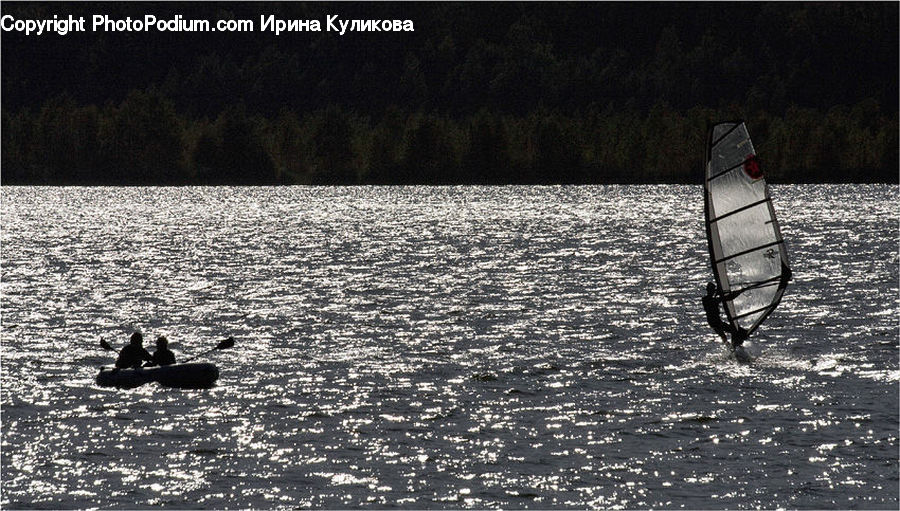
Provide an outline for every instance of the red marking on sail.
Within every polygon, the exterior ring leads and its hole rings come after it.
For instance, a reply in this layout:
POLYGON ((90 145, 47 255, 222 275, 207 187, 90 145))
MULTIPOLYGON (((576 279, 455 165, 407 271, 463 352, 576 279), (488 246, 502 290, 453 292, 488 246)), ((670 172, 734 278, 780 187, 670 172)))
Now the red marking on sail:
POLYGON ((743 167, 746 174, 752 179, 756 180, 762 178, 763 174, 759 166, 758 161, 756 155, 751 154, 746 157, 743 167))

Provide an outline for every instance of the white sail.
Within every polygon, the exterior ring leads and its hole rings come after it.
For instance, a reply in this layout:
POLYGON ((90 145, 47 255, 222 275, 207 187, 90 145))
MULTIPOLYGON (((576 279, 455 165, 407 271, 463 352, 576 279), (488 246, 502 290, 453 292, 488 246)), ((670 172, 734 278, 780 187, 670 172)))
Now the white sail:
POLYGON ((778 226, 768 189, 745 124, 739 121, 715 124, 709 131, 705 185, 705 207, 707 232, 712 268, 723 297, 723 302, 727 317, 734 327, 753 332, 777 306, 791 276, 784 240, 778 226))

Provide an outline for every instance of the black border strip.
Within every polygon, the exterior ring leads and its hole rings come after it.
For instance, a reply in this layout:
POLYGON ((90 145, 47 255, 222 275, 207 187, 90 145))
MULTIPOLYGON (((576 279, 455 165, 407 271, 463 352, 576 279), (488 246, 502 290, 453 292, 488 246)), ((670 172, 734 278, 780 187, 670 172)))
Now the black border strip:
MULTIPOLYGON (((771 197, 767 197, 763 199, 755 202, 721 215, 708 221, 711 222, 716 222, 724 218, 737 213, 745 210, 771 201, 771 197)), ((771 223, 771 219, 770 221, 765 223, 771 223)))
POLYGON ((733 254, 715 261, 715 265, 720 263, 736 257, 750 253, 769 247, 784 243, 784 239, 780 239, 773 242, 762 245, 740 252, 733 254))

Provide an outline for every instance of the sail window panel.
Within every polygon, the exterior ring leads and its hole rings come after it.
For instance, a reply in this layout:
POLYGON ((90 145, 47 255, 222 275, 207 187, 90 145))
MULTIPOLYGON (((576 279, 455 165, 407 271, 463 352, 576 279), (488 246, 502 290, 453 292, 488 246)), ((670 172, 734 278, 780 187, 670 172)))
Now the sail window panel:
POLYGON ((719 242, 723 252, 717 259, 724 259, 759 248, 763 250, 769 248, 778 249, 771 244, 779 240, 769 214, 769 209, 764 204, 757 207, 751 208, 718 221, 719 235, 719 242))
POLYGON ((760 265, 758 258, 744 256, 730 260, 726 266, 726 270, 731 292, 737 292, 736 296, 732 299, 735 316, 739 316, 748 312, 769 306, 775 299, 779 290, 777 286, 771 286, 755 287, 754 283, 763 282, 779 275, 780 267, 774 270, 770 267, 760 265))
POLYGON ((738 166, 725 174, 709 182, 708 186, 712 199, 712 208, 716 215, 712 218, 720 217, 746 206, 763 200, 767 197, 764 179, 753 180, 745 173, 742 166, 738 166))
POLYGON ((748 330, 752 329, 754 325, 761 321, 763 319, 765 312, 759 312, 739 319, 735 322, 742 328, 748 330))

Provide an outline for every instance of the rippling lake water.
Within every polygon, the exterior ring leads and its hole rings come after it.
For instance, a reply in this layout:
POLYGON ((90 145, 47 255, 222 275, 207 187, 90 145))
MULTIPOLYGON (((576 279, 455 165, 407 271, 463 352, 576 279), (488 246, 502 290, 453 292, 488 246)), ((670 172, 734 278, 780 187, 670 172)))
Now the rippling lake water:
POLYGON ((242 188, 2 188, 2 507, 7 508, 274 508, 278 507, 541 508, 898 508, 898 186, 803 186, 771 187, 795 275, 780 307, 758 331, 764 354, 750 367, 730 361, 706 323, 699 300, 710 277, 699 186, 242 188), (165 334, 182 360, 233 334, 238 345, 205 358, 219 365, 222 377, 211 391, 183 391, 148 385, 126 392, 94 385, 97 367, 113 359, 97 345, 101 338, 120 348, 135 328, 149 339, 165 334))

